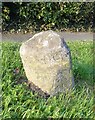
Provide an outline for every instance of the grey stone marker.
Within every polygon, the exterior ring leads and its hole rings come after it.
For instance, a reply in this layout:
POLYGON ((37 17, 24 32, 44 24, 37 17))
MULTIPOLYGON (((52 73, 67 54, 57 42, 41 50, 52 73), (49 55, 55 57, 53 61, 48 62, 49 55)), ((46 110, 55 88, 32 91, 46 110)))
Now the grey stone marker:
POLYGON ((21 45, 20 51, 20 55, 22 59, 23 64, 25 71, 27 77, 29 82, 34 89, 34 91, 38 90, 42 93, 40 94, 44 94, 44 93, 51 96, 56 95, 56 94, 62 92, 60 93, 65 92, 74 86, 74 82, 71 67, 71 58, 70 51, 66 44, 66 43, 57 33, 50 30, 48 31, 41 32, 37 34, 36 34, 31 38, 27 41, 21 45))

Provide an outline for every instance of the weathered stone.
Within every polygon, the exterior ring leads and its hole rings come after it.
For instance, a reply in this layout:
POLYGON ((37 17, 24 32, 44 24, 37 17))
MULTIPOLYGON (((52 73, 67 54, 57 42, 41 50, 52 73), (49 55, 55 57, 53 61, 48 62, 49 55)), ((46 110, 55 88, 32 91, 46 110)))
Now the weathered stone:
POLYGON ((70 51, 65 42, 64 39, 60 38, 60 36, 56 33, 50 30, 48 31, 41 32, 39 33, 34 35, 34 36, 24 43, 22 45, 20 49, 20 53, 25 71, 29 82, 34 84, 37 87, 44 92, 52 96, 53 95, 60 92, 64 92, 71 88, 74 84, 73 76, 71 70, 71 58, 70 51))

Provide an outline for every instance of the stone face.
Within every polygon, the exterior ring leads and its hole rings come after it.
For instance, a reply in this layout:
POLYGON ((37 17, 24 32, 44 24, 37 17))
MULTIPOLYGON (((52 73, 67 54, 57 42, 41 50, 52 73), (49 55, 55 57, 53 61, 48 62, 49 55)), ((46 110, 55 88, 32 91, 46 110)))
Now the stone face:
POLYGON ((60 92, 64 92, 71 88, 74 84, 74 82, 71 70, 71 60, 70 51, 65 42, 64 39, 60 38, 60 36, 56 33, 50 30, 48 31, 41 32, 37 34, 36 34, 30 39, 24 43, 22 45, 20 49, 20 55, 22 59, 23 64, 25 71, 27 77, 29 82, 34 84, 35 86, 39 88, 44 92, 52 96, 60 92))

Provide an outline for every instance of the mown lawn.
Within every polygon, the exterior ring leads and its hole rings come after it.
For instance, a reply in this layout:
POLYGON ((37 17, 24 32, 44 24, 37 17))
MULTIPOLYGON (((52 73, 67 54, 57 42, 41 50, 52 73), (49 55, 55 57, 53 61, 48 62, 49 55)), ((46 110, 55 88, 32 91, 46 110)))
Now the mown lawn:
POLYGON ((72 62, 73 72, 75 80, 75 87, 73 90, 66 94, 61 94, 58 96, 46 99, 39 97, 38 97, 37 93, 33 93, 32 91, 28 89, 28 85, 25 81, 27 80, 20 57, 19 53, 20 43, 5 42, 1 44, 2 57, 1 62, 2 62, 2 66, 0 70, 2 77, 2 111, 1 116, 2 114, 2 119, 10 118, 14 120, 21 119, 32 118, 30 119, 37 118, 61 118, 59 117, 68 118, 89 118, 87 119, 94 118, 95 113, 94 115, 95 110, 94 101, 93 86, 94 82, 93 77, 93 43, 91 42, 68 42, 68 46, 70 47, 72 56, 72 62))

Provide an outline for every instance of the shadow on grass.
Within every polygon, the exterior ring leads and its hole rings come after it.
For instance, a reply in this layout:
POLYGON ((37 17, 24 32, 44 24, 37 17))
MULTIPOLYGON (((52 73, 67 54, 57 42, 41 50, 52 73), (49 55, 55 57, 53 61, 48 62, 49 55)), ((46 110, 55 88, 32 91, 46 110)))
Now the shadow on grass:
POLYGON ((84 63, 78 63, 77 65, 76 61, 73 65, 73 71, 75 83, 77 85, 82 85, 87 84, 88 86, 92 86, 93 88, 94 81, 93 77, 93 73, 94 69, 93 71, 93 65, 84 63))

